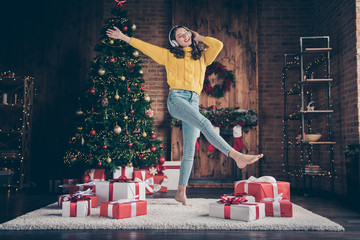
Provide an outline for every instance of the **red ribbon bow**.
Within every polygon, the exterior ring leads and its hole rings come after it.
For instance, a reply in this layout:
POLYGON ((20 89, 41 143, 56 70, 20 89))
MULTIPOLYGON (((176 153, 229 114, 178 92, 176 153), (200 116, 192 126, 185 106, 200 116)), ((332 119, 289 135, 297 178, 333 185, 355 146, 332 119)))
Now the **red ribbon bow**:
POLYGON ((153 167, 157 169, 157 174, 155 175, 162 176, 164 175, 163 171, 166 170, 166 167, 162 165, 158 164, 154 164, 153 167))
POLYGON ((77 195, 70 194, 69 201, 74 202, 86 200, 90 199, 90 197, 88 196, 84 196, 80 194, 75 194, 77 195))
POLYGON ((120 1, 122 0, 115 0, 115 2, 119 3, 117 5, 121 7, 123 7, 123 3, 124 3, 127 1, 125 0, 120 1))
POLYGON ((248 200, 244 197, 239 197, 231 195, 223 195, 222 197, 221 195, 221 200, 217 201, 220 203, 227 205, 237 204, 241 204, 247 202, 248 200))

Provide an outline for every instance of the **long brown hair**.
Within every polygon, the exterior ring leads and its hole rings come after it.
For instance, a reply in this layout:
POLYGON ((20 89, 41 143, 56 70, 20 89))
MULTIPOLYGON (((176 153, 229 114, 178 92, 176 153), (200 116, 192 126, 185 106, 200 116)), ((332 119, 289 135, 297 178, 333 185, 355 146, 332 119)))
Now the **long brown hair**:
MULTIPOLYGON (((192 49, 191 53, 192 55, 192 59, 197 60, 201 58, 201 56, 203 49, 198 45, 196 41, 193 40, 193 38, 192 38, 192 42, 190 46, 192 49)), ((185 53, 182 46, 177 46, 175 47, 171 46, 170 48, 170 52, 177 58, 183 58, 185 57, 185 53)), ((187 27, 179 25, 179 26, 174 27, 170 32, 169 35, 169 39, 171 40, 175 40, 176 42, 175 34, 177 29, 179 28, 183 28, 189 31, 190 31, 187 27)))

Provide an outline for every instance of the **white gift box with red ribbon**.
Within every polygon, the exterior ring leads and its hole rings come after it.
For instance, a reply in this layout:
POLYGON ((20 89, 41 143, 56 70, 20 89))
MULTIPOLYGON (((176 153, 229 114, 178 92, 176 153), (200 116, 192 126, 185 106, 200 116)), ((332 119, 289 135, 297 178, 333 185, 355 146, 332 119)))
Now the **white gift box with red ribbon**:
POLYGON ((163 172, 168 178, 167 186, 168 190, 177 190, 179 181, 180 169, 181 161, 164 161, 166 162, 162 165, 166 167, 166 168, 163 172))
POLYGON ((85 217, 89 215, 90 215, 90 210, 91 206, 90 204, 90 200, 80 200, 76 202, 66 201, 62 203, 62 217, 85 217))
POLYGON ((266 217, 265 216, 265 204, 263 203, 247 203, 249 202, 238 204, 233 204, 229 205, 221 203, 215 202, 217 203, 210 203, 209 206, 209 216, 214 217, 229 219, 245 221, 252 221, 266 217))
POLYGON ((146 199, 145 190, 145 183, 143 182, 120 182, 98 181, 100 182, 96 182, 96 194, 99 198, 99 203, 104 202, 117 200, 124 199, 135 199, 144 200, 146 199))
POLYGON ((134 169, 133 167, 124 166, 126 167, 121 166, 123 167, 119 167, 119 169, 116 169, 113 173, 113 179, 117 179, 121 177, 122 177, 126 176, 125 177, 132 180, 133 179, 133 175, 134 169))

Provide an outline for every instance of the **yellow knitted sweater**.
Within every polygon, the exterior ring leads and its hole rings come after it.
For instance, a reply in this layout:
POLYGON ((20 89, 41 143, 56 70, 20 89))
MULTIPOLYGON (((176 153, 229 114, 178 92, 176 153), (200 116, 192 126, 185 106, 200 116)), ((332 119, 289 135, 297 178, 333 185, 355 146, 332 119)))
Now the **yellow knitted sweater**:
POLYGON ((193 60, 191 56, 192 47, 184 47, 185 57, 180 59, 175 57, 168 49, 162 48, 145 42, 135 38, 131 38, 130 45, 144 53, 158 63, 165 66, 167 74, 167 82, 171 89, 182 89, 196 92, 200 95, 203 87, 203 83, 205 75, 206 67, 213 62, 223 47, 223 43, 216 39, 209 37, 205 37, 204 42, 209 48, 203 51, 201 58, 198 60, 193 60))

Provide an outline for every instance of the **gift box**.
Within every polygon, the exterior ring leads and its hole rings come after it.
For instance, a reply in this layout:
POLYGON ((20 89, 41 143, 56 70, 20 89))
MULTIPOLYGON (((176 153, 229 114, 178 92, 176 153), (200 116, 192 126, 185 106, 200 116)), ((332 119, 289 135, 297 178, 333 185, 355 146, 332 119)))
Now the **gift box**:
POLYGON ((260 201, 265 204, 265 215, 269 217, 292 217, 293 215, 293 208, 292 203, 288 200, 282 200, 282 196, 280 194, 278 197, 274 198, 264 198, 264 199, 260 201))
POLYGON ((167 192, 168 177, 167 176, 163 176, 155 175, 153 176, 154 180, 154 192, 167 192))
POLYGON ((78 183, 80 181, 77 179, 63 179, 63 185, 74 185, 78 183))
MULTIPOLYGON (((97 208, 99 204, 98 196, 94 195, 89 195, 88 198, 90 198, 90 207, 93 208, 97 208)), ((68 201, 69 201, 69 200, 71 196, 70 194, 65 194, 67 195, 59 195, 58 198, 58 205, 61 209, 62 207, 63 202, 68 201)))
POLYGON ((90 215, 90 199, 86 199, 82 200, 79 200, 75 202, 71 201, 66 201, 62 203, 62 217, 84 217, 90 215))
MULTIPOLYGON (((51 179, 50 181, 49 179, 49 192, 52 193, 61 193, 59 192, 66 193, 64 192, 62 191, 64 190, 60 187, 61 185, 61 181, 60 179, 56 180, 55 179, 51 179)), ((66 191, 67 193, 68 189, 66 189, 66 191)))
POLYGON ((226 204, 219 202, 215 202, 217 203, 210 203, 209 206, 209 216, 214 217, 229 219, 245 221, 252 221, 266 217, 265 216, 265 204, 263 203, 251 203, 243 202, 239 204, 226 204))
POLYGON ((168 190, 177 190, 178 188, 179 177, 180 173, 180 169, 181 161, 164 161, 166 162, 162 165, 167 168, 164 171, 163 169, 164 174, 168 177, 168 190))
POLYGON ((133 174, 135 183, 136 182, 141 182, 142 180, 145 184, 146 192, 146 194, 153 194, 154 192, 154 181, 153 174, 152 176, 149 172, 149 170, 135 170, 133 174))
POLYGON ((88 182, 90 183, 80 184, 76 184, 75 186, 73 185, 68 186, 68 192, 69 194, 73 194, 79 191, 84 191, 90 189, 94 192, 95 192, 95 187, 96 189, 95 182, 88 182))
POLYGON ((121 177, 127 177, 125 178, 132 180, 133 178, 133 176, 134 168, 132 167, 125 166, 127 167, 121 166, 123 167, 119 167, 119 169, 116 169, 113 173, 113 179, 119 179, 121 177))
POLYGON ((114 201, 102 202, 100 205, 100 216, 113 218, 120 219, 133 217, 147 214, 147 201, 141 200, 117 200, 119 201, 114 201))
POLYGON ((85 173, 84 175, 88 175, 90 177, 90 181, 105 181, 105 169, 88 169, 85 173))
POLYGON ((99 198, 100 203, 104 202, 117 200, 122 199, 133 199, 144 200, 146 199, 145 190, 145 182, 125 182, 107 181, 103 181, 101 182, 96 182, 96 191, 95 189, 96 194, 99 198))
POLYGON ((265 198, 273 198, 277 196, 282 193, 283 195, 283 200, 290 200, 290 182, 276 181, 272 176, 266 176, 258 178, 251 176, 248 180, 234 181, 234 194, 241 193, 246 193, 255 197, 255 201, 258 202, 265 198))

